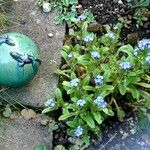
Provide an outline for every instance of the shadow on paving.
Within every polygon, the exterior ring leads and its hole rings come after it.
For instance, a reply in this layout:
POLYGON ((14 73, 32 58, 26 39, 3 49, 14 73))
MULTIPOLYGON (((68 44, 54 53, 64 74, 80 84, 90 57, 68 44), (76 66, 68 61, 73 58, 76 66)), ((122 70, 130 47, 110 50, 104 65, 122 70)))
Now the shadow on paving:
POLYGON ((137 129, 141 127, 140 122, 137 121, 137 119, 133 119, 133 117, 131 117, 129 118, 124 120, 122 123, 118 122, 115 123, 108 127, 105 127, 102 138, 101 138, 96 141, 97 140, 93 140, 93 142, 94 144, 89 147, 88 150, 150 150, 150 124, 146 122, 143 123, 146 125, 143 129, 137 129))

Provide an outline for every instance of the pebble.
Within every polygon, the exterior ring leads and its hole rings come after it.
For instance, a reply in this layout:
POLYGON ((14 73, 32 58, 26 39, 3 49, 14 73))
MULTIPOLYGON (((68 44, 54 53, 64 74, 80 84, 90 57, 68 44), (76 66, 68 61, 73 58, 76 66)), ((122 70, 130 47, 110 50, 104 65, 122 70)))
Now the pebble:
POLYGON ((129 135, 129 134, 125 132, 122 137, 122 140, 126 139, 129 135))
POLYGON ((52 33, 48 33, 48 37, 52 38, 54 35, 52 33))
POLYGON ((134 129, 132 129, 130 130, 131 134, 135 134, 136 132, 136 130, 134 129))
POLYGON ((118 0, 118 4, 122 4, 121 5, 123 4, 122 0, 118 0))
POLYGON ((43 8, 43 12, 47 13, 50 12, 51 8, 50 10, 50 3, 46 2, 44 2, 42 8, 43 8))

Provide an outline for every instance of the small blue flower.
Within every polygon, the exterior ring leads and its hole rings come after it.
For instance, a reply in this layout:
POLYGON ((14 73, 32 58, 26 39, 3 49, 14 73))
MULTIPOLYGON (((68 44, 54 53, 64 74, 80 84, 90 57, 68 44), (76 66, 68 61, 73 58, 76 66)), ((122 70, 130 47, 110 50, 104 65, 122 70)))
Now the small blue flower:
POLYGON ((68 57, 70 60, 73 56, 73 54, 71 53, 70 54, 69 52, 68 57))
POLYGON ((94 40, 94 37, 91 35, 87 35, 83 40, 86 42, 90 42, 94 40))
POLYGON ((104 77, 100 75, 97 75, 95 79, 94 80, 95 84, 100 85, 102 85, 104 82, 103 78, 104 80, 104 77))
POLYGON ((70 81, 71 86, 73 87, 77 87, 79 82, 79 79, 77 78, 73 79, 70 81))
POLYGON ((138 44, 138 48, 141 50, 145 50, 146 48, 150 48, 150 39, 143 39, 139 41, 138 44))
POLYGON ((83 99, 79 99, 76 104, 77 104, 77 106, 83 107, 86 103, 87 102, 83 99))
POLYGON ((49 99, 45 102, 45 106, 52 107, 56 106, 55 105, 55 103, 53 99, 49 99))
POLYGON ((76 137, 80 137, 83 133, 83 128, 80 126, 78 126, 75 131, 74 133, 76 137))
POLYGON ((122 62, 120 64, 120 68, 125 70, 126 69, 130 69, 131 67, 131 63, 127 61, 122 62))
POLYGON ((100 107, 105 108, 106 108, 107 104, 107 103, 102 96, 98 96, 94 101, 94 103, 100 107))
POLYGON ((82 14, 79 16, 78 16, 77 20, 79 21, 83 21, 87 18, 82 14))
POLYGON ((135 47, 133 51, 134 55, 137 56, 138 54, 139 48, 137 47, 135 47))
POLYGON ((148 55, 145 59, 148 64, 150 64, 150 53, 148 53, 148 55))
POLYGON ((114 33, 112 32, 107 32, 109 33, 105 34, 105 36, 114 40, 116 37, 114 33))
POLYGON ((95 51, 91 52, 91 57, 94 59, 99 59, 100 57, 100 53, 98 51, 95 51))

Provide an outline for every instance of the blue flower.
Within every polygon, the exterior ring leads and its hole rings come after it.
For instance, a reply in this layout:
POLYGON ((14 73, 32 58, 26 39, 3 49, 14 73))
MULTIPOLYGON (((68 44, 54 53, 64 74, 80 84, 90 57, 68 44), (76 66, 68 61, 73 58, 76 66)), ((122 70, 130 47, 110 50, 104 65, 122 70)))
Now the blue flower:
POLYGON ((116 37, 114 33, 112 32, 107 32, 109 33, 105 34, 105 36, 114 40, 116 37))
POLYGON ((138 48, 142 50, 145 50, 146 48, 150 48, 150 39, 143 39, 139 41, 138 44, 138 48))
POLYGON ((100 57, 100 53, 98 51, 95 51, 91 52, 91 57, 94 59, 99 59, 100 57))
POLYGON ((90 42, 94 40, 94 39, 92 35, 87 35, 83 40, 86 42, 90 42))
POLYGON ((102 96, 98 96, 94 101, 94 103, 98 105, 99 107, 106 108, 107 104, 107 103, 102 96))
POLYGON ((73 54, 71 53, 70 54, 69 52, 68 57, 70 60, 73 56, 73 54))
POLYGON ((83 133, 83 128, 80 126, 78 126, 75 131, 74 133, 76 137, 80 137, 83 133))
POLYGON ((86 103, 87 102, 83 99, 79 99, 76 104, 77 104, 77 106, 83 107, 86 103))
POLYGON ((125 70, 126 69, 130 69, 131 67, 131 63, 127 61, 122 62, 120 64, 120 68, 125 70))
POLYGON ((52 107, 56 106, 55 105, 55 103, 53 99, 49 99, 45 102, 45 106, 52 107))
POLYGON ((94 80, 95 84, 100 85, 102 85, 104 82, 103 78, 104 80, 104 77, 100 75, 97 75, 95 79, 94 80))
POLYGON ((148 55, 145 59, 148 64, 150 64, 150 53, 148 53, 148 55))
POLYGON ((73 79, 70 81, 71 86, 73 87, 77 87, 79 82, 79 79, 77 78, 73 79))
POLYGON ((138 54, 139 48, 137 47, 135 47, 133 51, 134 55, 137 56, 138 54))
POLYGON ((87 18, 82 14, 79 16, 78 16, 77 20, 79 21, 83 21, 87 18))

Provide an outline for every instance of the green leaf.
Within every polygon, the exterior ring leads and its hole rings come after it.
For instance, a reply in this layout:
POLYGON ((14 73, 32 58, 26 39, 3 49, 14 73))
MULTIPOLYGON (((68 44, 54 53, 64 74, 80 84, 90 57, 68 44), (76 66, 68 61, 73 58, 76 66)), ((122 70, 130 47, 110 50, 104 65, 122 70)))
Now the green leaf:
POLYGON ((43 114, 51 112, 55 110, 57 108, 46 107, 48 108, 45 108, 42 112, 43 114))
POLYGON ((71 74, 71 79, 75 79, 76 77, 76 75, 73 71, 71 74))
POLYGON ((140 94, 144 99, 149 100, 150 100, 150 94, 147 92, 142 90, 138 91, 140 92, 140 94))
POLYGON ((102 118, 100 112, 94 112, 93 115, 98 124, 101 124, 102 122, 102 118))
POLYGON ((86 122, 90 128, 95 128, 95 123, 93 119, 89 113, 88 115, 84 116, 82 116, 82 119, 86 121, 86 122))
POLYGON ((103 108, 105 109, 102 109, 104 113, 110 116, 114 116, 114 112, 111 110, 107 108, 103 108))
POLYGON ((86 91, 95 91, 95 88, 91 86, 83 86, 82 88, 86 91))
POLYGON ((143 79, 144 79, 148 81, 150 81, 150 76, 148 75, 144 75, 143 79))
POLYGON ((142 82, 136 84, 139 85, 145 88, 150 88, 150 84, 142 82))
POLYGON ((4 112, 3 110, 3 116, 6 117, 6 118, 11 116, 12 112, 11 108, 10 107, 6 107, 5 110, 4 112))
POLYGON ((70 82, 66 81, 62 81, 64 82, 62 83, 64 86, 71 87, 70 82))
POLYGON ((90 136, 86 135, 83 135, 82 140, 83 138, 84 143, 89 144, 90 144, 90 136))
POLYGON ((123 83, 119 83, 118 87, 119 89, 119 93, 120 91, 121 95, 125 95, 126 91, 126 88, 123 83))
POLYGON ((95 77, 100 74, 100 70, 97 68, 96 67, 93 71, 93 76, 95 77))
POLYGON ((121 46, 118 50, 118 54, 121 50, 121 52, 127 53, 129 57, 133 57, 134 56, 133 53, 133 47, 129 44, 127 45, 121 46))
POLYGON ((64 51, 62 50, 61 52, 61 56, 66 60, 68 56, 68 54, 64 51))
POLYGON ((121 109, 123 108, 117 107, 117 116, 120 121, 124 121, 123 120, 125 116, 125 112, 121 109))
POLYGON ((64 114, 59 117, 59 121, 65 120, 71 117, 76 115, 76 113, 71 113, 67 114, 64 114))
POLYGON ((33 149, 36 150, 48 150, 46 146, 41 144, 39 145, 38 145, 33 149))
POLYGON ((59 102, 62 106, 64 102, 63 103, 62 93, 60 89, 58 88, 56 88, 56 92, 55 95, 58 102, 58 104, 59 102))
POLYGON ((82 80, 83 86, 84 86, 89 84, 90 80, 90 75, 88 75, 82 80))
POLYGON ((74 121, 67 121, 66 123, 69 127, 74 128, 77 126, 78 126, 78 122, 74 121))
POLYGON ((133 97, 133 98, 138 100, 140 96, 140 94, 139 90, 138 90, 135 88, 127 88, 130 93, 131 91, 131 93, 133 97))

